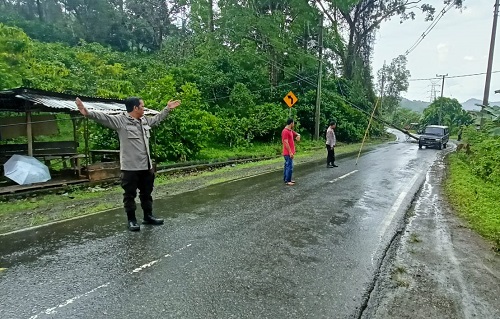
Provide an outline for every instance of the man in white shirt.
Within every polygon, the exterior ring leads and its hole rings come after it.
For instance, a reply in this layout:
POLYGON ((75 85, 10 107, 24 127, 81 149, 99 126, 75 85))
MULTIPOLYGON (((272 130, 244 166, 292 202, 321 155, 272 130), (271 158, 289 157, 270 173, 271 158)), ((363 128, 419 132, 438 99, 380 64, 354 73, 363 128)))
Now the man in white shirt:
POLYGON ((338 167, 335 163, 335 155, 334 148, 336 145, 336 138, 334 130, 336 127, 336 122, 332 121, 331 121, 328 128, 326 132, 326 138, 327 160, 327 168, 331 168, 338 167))

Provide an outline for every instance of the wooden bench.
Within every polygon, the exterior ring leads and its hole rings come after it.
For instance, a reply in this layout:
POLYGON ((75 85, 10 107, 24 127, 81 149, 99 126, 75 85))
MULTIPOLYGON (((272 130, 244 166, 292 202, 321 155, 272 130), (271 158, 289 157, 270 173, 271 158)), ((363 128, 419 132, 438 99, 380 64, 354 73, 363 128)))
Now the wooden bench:
POLYGON ((94 163, 98 162, 98 157, 100 162, 120 161, 120 150, 89 150, 92 163, 94 163))
MULTIPOLYGON (((61 160, 64 168, 67 168, 66 160, 70 160, 75 171, 79 176, 81 172, 80 158, 86 157, 85 155, 79 154, 77 150, 78 146, 78 142, 72 141, 59 141, 55 142, 33 142, 33 157, 42 159, 49 168, 51 160, 61 160)), ((13 154, 23 155, 28 155, 28 144, 2 144, 0 147, 0 164, 4 164, 13 154)))

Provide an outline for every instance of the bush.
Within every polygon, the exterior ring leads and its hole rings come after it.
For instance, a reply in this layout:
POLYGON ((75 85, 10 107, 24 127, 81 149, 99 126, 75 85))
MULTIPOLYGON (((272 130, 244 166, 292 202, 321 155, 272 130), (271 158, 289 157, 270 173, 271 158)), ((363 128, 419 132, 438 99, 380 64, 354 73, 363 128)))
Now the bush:
POLYGON ((470 154, 461 153, 461 159, 469 165, 471 171, 478 177, 500 186, 500 137, 488 135, 488 134, 476 131, 474 128, 470 127, 465 130, 464 135, 464 141, 470 145, 470 154))
POLYGON ((452 154, 448 160, 449 173, 446 183, 446 192, 450 202, 459 215, 468 221, 472 228, 480 234, 493 241, 497 250, 500 249, 500 212, 497 205, 500 201, 500 184, 489 182, 479 177, 472 172, 470 164, 465 156, 461 154, 452 154))

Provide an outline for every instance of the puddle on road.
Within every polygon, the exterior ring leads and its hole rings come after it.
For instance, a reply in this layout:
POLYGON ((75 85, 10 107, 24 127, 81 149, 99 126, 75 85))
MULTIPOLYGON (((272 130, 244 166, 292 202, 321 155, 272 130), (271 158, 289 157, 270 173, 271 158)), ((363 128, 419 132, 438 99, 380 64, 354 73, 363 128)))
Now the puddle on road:
POLYGON ((380 181, 380 185, 386 189, 392 189, 392 185, 391 181, 386 178, 380 181))
POLYGON ((347 213, 338 213, 336 214, 330 218, 330 224, 337 225, 341 225, 347 222, 349 217, 347 213))
POLYGON ((342 207, 350 208, 354 207, 357 202, 357 199, 344 199, 340 202, 342 202, 342 207))

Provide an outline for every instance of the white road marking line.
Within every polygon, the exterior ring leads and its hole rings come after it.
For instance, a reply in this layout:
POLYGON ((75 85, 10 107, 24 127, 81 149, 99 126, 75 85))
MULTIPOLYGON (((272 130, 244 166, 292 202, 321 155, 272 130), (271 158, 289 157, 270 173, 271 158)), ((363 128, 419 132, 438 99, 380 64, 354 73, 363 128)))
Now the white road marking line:
POLYGON ((392 221, 396 213, 399 209, 407 195, 414 185, 419 177, 419 174, 416 174, 408 184, 406 184, 407 186, 400 194, 389 211, 384 220, 382 224, 382 227, 379 236, 382 237, 385 233, 388 227, 392 221))
MULTIPOLYGON (((381 229, 379 233, 379 238, 382 239, 386 232, 394 217, 396 213, 399 209, 409 192, 417 181, 419 177, 418 173, 412 179, 407 185, 408 185, 400 194, 387 214, 384 219, 381 225, 381 229)), ((371 260, 372 265, 376 264, 375 263, 375 253, 372 253, 371 260)))
POLYGON ((334 179, 335 180, 329 181, 329 183, 333 183, 355 173, 359 171, 357 170, 353 170, 355 171, 352 171, 346 174, 334 179))
MULTIPOLYGON (((145 269, 150 267, 156 263, 157 263, 162 260, 160 259, 162 258, 155 260, 154 260, 139 267, 133 270, 130 274, 137 273, 145 269)), ((189 244, 185 246, 178 249, 173 252, 176 253, 177 253, 185 249, 190 247, 193 244, 189 244)), ((166 258, 170 257, 173 255, 167 254, 163 257, 166 258)))
MULTIPOLYGON (((109 286, 112 282, 108 282, 95 288, 85 293, 81 294, 69 299, 57 306, 49 308, 37 314, 30 317, 29 319, 37 319, 39 315, 45 314, 50 315, 57 313, 56 309, 64 307, 83 297, 85 297, 93 293, 98 290, 109 286)), ((154 260, 139 267, 138 267, 129 273, 132 274, 137 273, 161 261, 161 257, 160 259, 154 260)), ((189 244, 185 246, 178 249, 173 252, 177 253, 193 245, 189 244)), ((173 256, 169 254, 165 254, 164 258, 173 256)))
POLYGON ((156 260, 154 260, 139 267, 135 269, 131 272, 131 274, 133 273, 137 273, 145 269, 146 268, 150 267, 156 263, 160 261, 160 259, 156 260))
POLYGON ((67 300, 59 305, 55 307, 49 308, 35 315, 30 317, 30 319, 34 319, 38 318, 39 315, 45 314, 49 315, 57 313, 56 309, 62 308, 66 306, 83 297, 85 297, 91 294, 99 289, 107 287, 111 283, 109 282, 107 283, 99 286, 85 293, 72 298, 67 300))
POLYGON ((190 247, 192 244, 189 244, 185 246, 180 248, 173 252, 175 252, 175 253, 183 250, 190 247))

